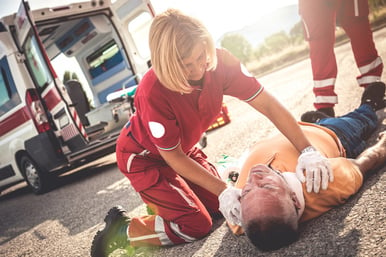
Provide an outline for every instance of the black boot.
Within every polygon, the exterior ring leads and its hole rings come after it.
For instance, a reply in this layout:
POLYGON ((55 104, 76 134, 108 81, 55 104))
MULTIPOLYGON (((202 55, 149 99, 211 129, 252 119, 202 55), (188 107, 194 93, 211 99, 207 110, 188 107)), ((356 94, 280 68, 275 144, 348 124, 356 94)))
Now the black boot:
POLYGON ((316 111, 318 111, 322 112, 328 116, 329 117, 335 117, 335 115, 334 108, 332 107, 327 107, 325 108, 321 108, 316 111))
POLYGON ((381 109, 385 107, 385 84, 382 82, 374 82, 367 86, 362 95, 361 101, 361 105, 366 104, 370 105, 374 111, 380 110, 381 109))
POLYGON ((301 115, 301 121, 311 123, 315 123, 324 118, 326 118, 331 117, 320 111, 309 111, 301 115))
POLYGON ((121 206, 117 206, 110 209, 104 220, 106 224, 104 228, 98 231, 93 240, 91 247, 91 257, 107 257, 113 252, 118 249, 124 249, 127 251, 134 251, 134 248, 130 246, 130 242, 128 238, 127 231, 130 221, 130 219, 127 215, 125 210, 121 206))

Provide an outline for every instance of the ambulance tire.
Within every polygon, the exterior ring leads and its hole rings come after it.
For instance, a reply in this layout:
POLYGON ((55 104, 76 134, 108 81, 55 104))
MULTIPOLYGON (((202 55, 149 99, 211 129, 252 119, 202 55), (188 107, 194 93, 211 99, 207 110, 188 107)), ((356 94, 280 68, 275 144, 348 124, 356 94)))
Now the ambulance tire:
POLYGON ((46 192, 50 189, 51 185, 51 177, 48 173, 43 171, 28 155, 24 155, 20 158, 19 165, 22 173, 28 185, 33 192, 33 193, 37 194, 41 194, 46 192))

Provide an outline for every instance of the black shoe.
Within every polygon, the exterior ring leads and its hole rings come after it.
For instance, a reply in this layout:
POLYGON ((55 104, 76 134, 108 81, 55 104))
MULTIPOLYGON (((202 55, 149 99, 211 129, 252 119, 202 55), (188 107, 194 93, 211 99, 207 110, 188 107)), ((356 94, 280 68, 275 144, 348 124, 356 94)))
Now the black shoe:
POLYGON ((316 111, 318 111, 322 112, 328 116, 329 117, 335 117, 335 115, 334 108, 332 107, 327 107, 325 108, 321 108, 316 111))
POLYGON ((309 111, 301 115, 301 121, 305 122, 314 123, 315 123, 321 120, 321 119, 331 117, 329 116, 323 112, 319 111, 309 111))
POLYGON ((126 249, 126 251, 130 251, 131 246, 127 234, 127 230, 130 220, 125 210, 121 206, 117 206, 110 209, 104 220, 106 224, 104 228, 98 231, 93 240, 91 247, 91 257, 107 257, 113 252, 118 249, 126 249))
POLYGON ((361 101, 361 105, 366 104, 370 105, 374 111, 380 110, 381 109, 385 107, 385 84, 382 82, 374 82, 367 86, 362 95, 361 101))

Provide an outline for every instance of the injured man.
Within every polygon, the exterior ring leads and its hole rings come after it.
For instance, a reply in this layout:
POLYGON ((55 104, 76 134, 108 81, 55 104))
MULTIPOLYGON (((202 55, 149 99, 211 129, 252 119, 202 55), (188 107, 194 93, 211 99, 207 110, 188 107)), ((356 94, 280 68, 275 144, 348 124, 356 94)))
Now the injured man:
POLYGON ((302 170, 295 170, 298 158, 300 154, 287 139, 279 134, 259 142, 250 150, 241 168, 240 174, 235 186, 243 190, 240 198, 242 227, 229 224, 232 231, 236 234, 245 233, 249 239, 255 246, 264 251, 278 249, 291 243, 298 239, 298 224, 319 216, 334 207, 342 204, 359 190, 368 172, 385 165, 386 157, 386 131, 381 132, 375 145, 365 149, 365 141, 374 131, 378 123, 375 111, 384 108, 384 84, 380 83, 367 88, 364 92, 360 107, 346 115, 336 118, 324 118, 314 123, 300 123, 303 130, 313 146, 321 153, 329 159, 333 174, 321 174, 313 178, 307 177, 302 170), (317 193, 311 189, 315 184, 311 185, 318 177, 322 187, 317 193))

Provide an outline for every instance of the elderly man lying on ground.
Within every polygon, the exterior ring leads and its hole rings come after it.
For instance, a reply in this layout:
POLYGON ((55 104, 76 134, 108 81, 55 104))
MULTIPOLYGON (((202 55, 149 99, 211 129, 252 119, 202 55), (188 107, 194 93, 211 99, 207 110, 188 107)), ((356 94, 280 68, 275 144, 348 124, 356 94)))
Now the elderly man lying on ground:
MULTIPOLYGON (((377 118, 376 111, 385 107, 384 99, 385 85, 381 82, 370 85, 363 93, 360 107, 352 112, 338 118, 322 118, 315 123, 301 123, 304 132, 314 147, 329 159, 333 172, 326 177, 321 176, 313 178, 322 182, 321 190, 311 191, 312 187, 320 188, 318 184, 307 185, 312 179, 303 184, 299 181, 305 181, 302 169, 295 171, 299 153, 285 138, 279 135, 258 142, 250 151, 241 169, 240 175, 235 186, 242 189, 241 200, 241 209, 242 227, 235 226, 230 224, 232 231, 237 234, 241 234, 243 230, 253 244, 262 250, 273 250, 287 245, 296 240, 298 236, 298 224, 316 217, 343 203, 360 189, 368 172, 385 164, 386 158, 386 132, 380 132, 378 143, 365 150, 365 141, 377 127, 377 118)), ((319 114, 314 113, 316 119, 319 114)))

